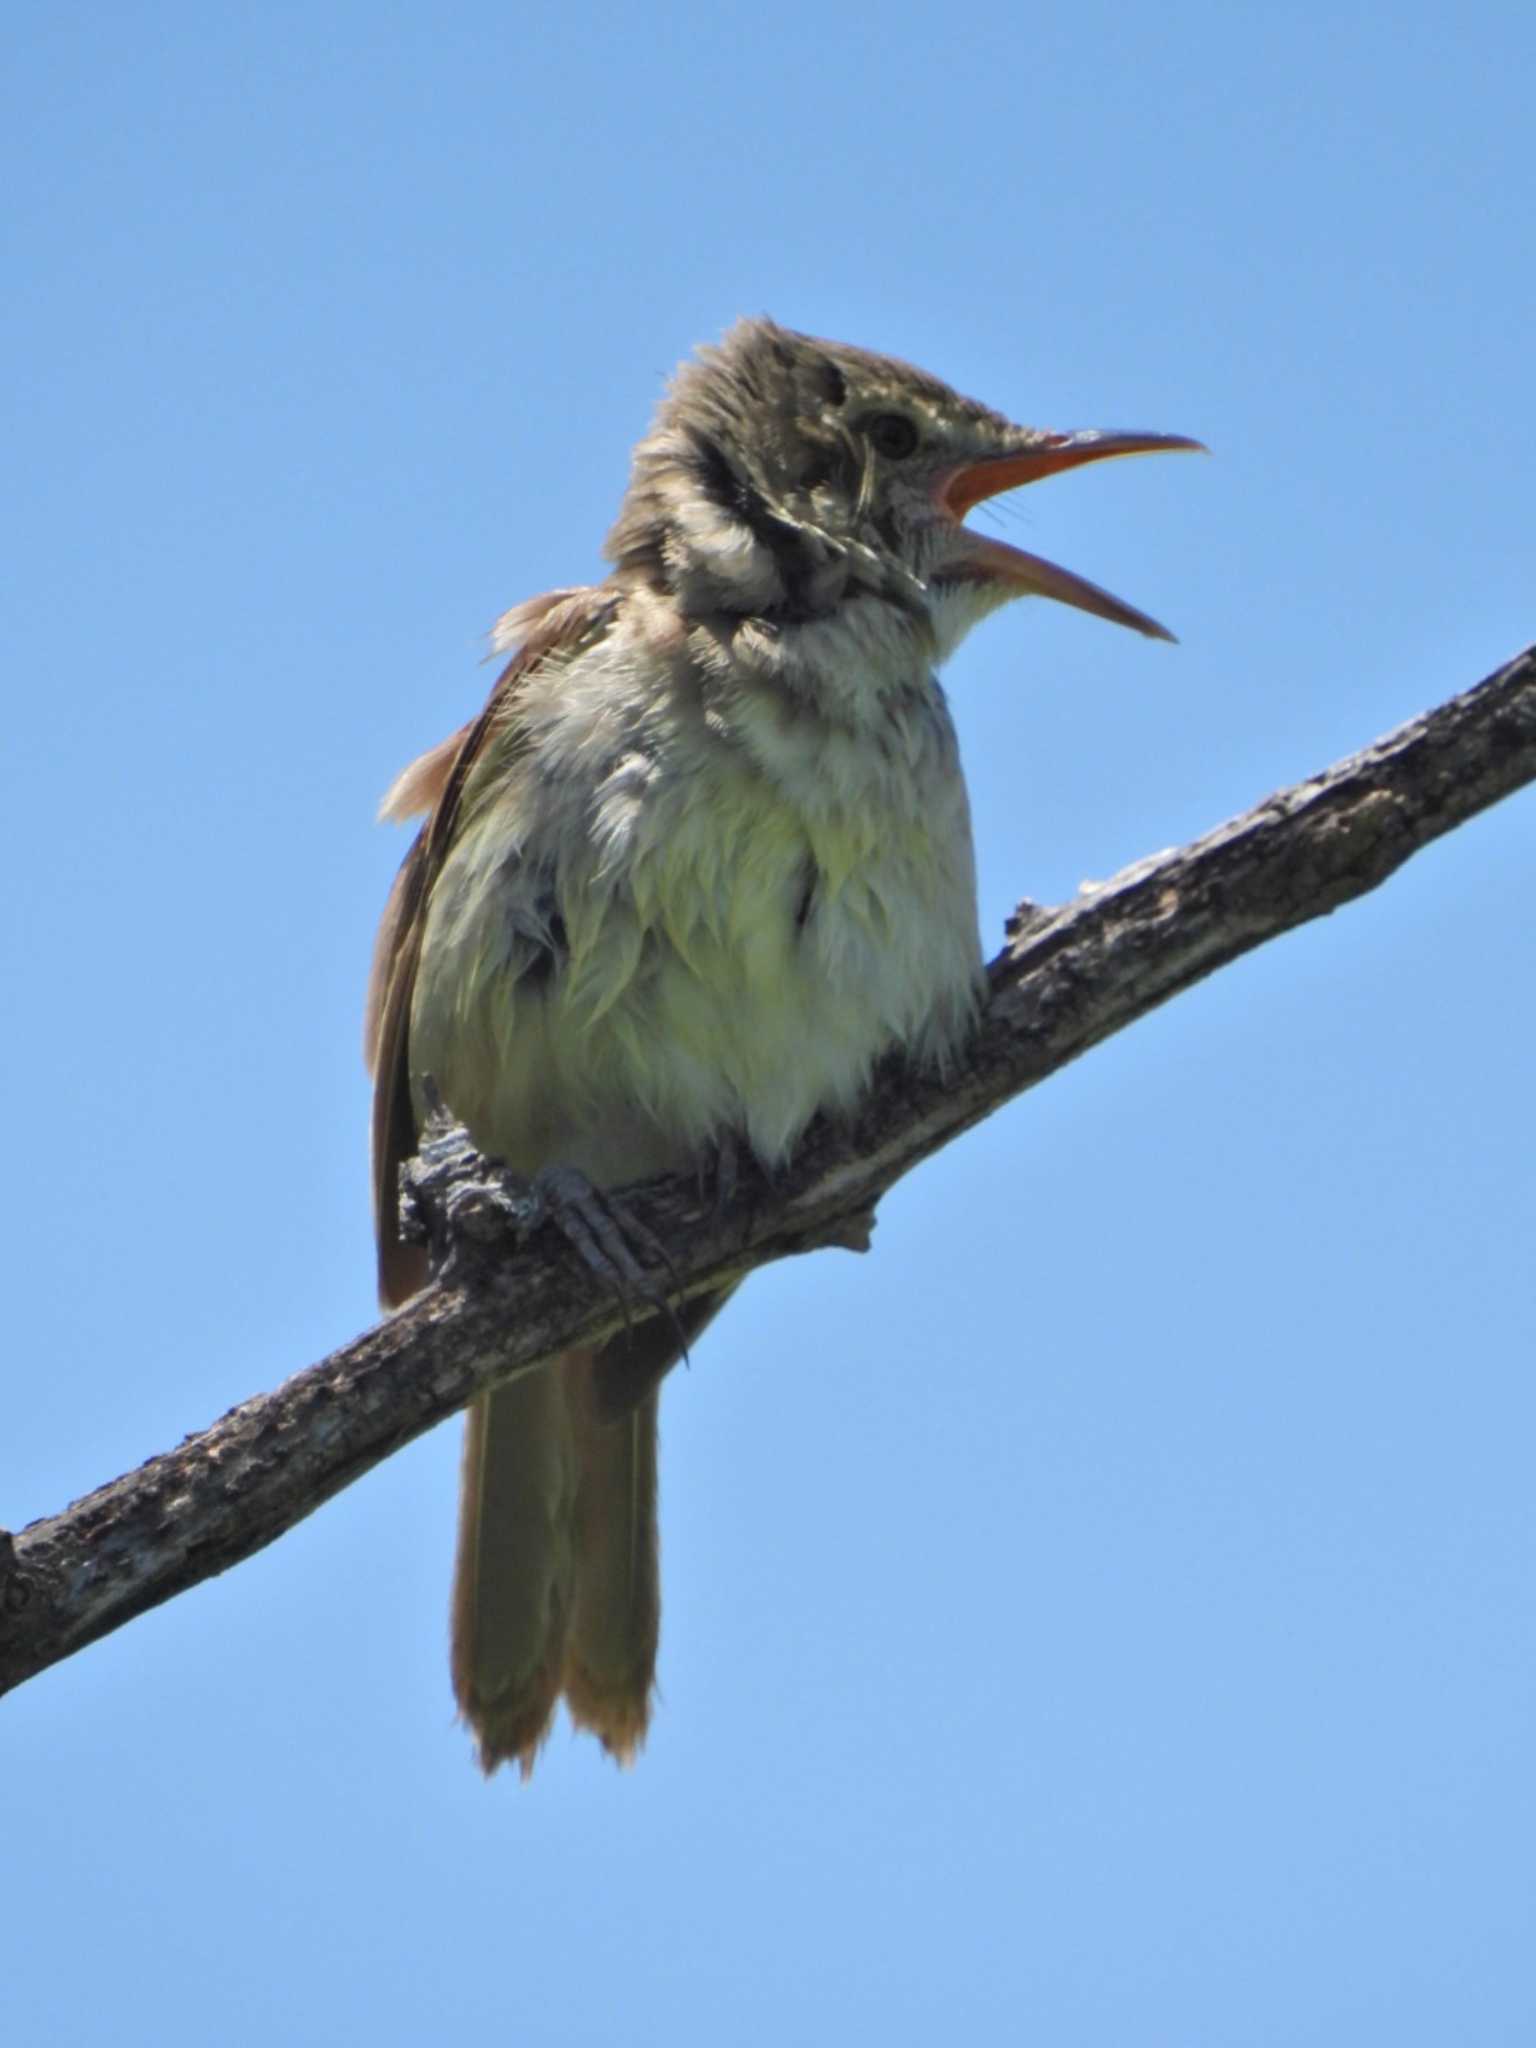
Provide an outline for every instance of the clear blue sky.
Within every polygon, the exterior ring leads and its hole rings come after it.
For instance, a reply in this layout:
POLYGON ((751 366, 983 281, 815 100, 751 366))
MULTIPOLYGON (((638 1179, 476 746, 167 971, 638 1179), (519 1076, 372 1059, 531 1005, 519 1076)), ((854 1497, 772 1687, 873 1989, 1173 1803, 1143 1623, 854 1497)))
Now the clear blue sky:
MULTIPOLYGON (((1095 469, 1021 496, 1004 530, 1168 620, 1177 649, 1038 603, 978 631, 949 673, 974 791, 988 948, 1018 895, 1047 899, 1202 830, 1478 678, 1536 635, 1530 7, 1004 4, 933 8, 26 4, 10 17, 0 136, 8 231, 3 955, 9 1390, 0 1445, 0 1518, 44 1514, 323 1353, 373 1318, 358 1006, 373 922, 404 841, 371 818, 395 771, 479 704, 481 631, 517 598, 592 575, 634 440, 671 365, 744 311, 908 356, 1021 419, 1196 433, 1215 456, 1095 469)), ((479 1780, 452 1713, 443 1655, 458 1425, 402 1454, 262 1556, 47 1674, 0 1708, 0 1981, 16 2048, 228 2044, 1026 2042, 1050 2048, 1497 2048, 1536 2041, 1536 1566, 1532 1135, 1536 798, 1522 798, 1424 856, 1376 897, 1223 973, 994 1120, 890 1198, 871 1258, 827 1254, 754 1280, 664 1401, 664 1697, 648 1753, 628 1775, 559 1729, 531 1786, 479 1780)))

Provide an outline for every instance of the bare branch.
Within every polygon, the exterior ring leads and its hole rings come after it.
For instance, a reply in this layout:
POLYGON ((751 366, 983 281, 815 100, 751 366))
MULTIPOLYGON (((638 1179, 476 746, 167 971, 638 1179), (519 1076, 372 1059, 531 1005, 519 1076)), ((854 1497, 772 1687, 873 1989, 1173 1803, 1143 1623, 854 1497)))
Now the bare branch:
MULTIPOLYGON (((965 1067, 940 1079, 890 1064, 850 1123, 813 1128, 788 1172, 718 1212, 687 1179, 646 1183, 627 1206, 672 1249, 677 1281, 690 1293, 792 1252, 862 1240, 862 1220, 894 1180, 991 1111, 1230 959, 1377 886, 1413 853, 1536 777, 1536 648, 1465 694, 1184 848, 1141 863, 1058 911, 1023 906, 991 971, 991 1004, 965 1067)), ((622 1314, 550 1233, 519 1246, 504 1196, 458 1132, 438 1128, 417 1175, 417 1198, 444 1247, 434 1283, 397 1315, 269 1394, 247 1401, 197 1436, 0 1545, 0 1692, 261 1548, 367 1470, 500 1379, 621 1326, 622 1314)))

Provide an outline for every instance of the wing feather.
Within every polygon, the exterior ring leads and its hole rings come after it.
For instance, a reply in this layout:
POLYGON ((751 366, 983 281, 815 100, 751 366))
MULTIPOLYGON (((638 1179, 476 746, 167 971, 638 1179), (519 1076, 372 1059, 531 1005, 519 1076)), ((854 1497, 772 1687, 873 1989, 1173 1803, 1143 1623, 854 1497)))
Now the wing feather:
POLYGON ((551 593, 507 615, 526 628, 526 637, 500 673, 479 716, 406 769, 385 799, 384 815, 397 819, 428 809, 429 815, 396 876, 379 928, 365 1009, 365 1055, 374 1080, 372 1131, 373 1182, 380 1297, 387 1307, 398 1305, 423 1286, 429 1274, 424 1251, 400 1238, 398 1210, 399 1171, 416 1149, 418 1131, 411 1086, 409 1024, 428 900, 453 836, 464 792, 493 728, 501 726, 521 684, 549 655, 568 650, 608 624, 619 601, 616 592, 599 586, 551 593))

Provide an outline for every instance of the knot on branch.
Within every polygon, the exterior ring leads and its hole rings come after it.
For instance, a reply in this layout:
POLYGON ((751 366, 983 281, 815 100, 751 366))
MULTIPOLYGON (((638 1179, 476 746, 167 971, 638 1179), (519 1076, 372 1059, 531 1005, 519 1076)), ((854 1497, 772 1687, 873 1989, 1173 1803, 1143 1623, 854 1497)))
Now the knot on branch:
POLYGON ((426 1246, 435 1269, 447 1271, 460 1247, 510 1249, 544 1218, 544 1204, 531 1186, 524 1191, 502 1165, 488 1159, 476 1147, 466 1127, 453 1114, 430 1075, 420 1084, 429 1108, 415 1155, 400 1170, 400 1230, 405 1241, 426 1246))
POLYGON ((0 1530, 0 1614, 15 1615, 29 1607, 33 1599, 34 1585, 31 1575, 19 1566, 13 1533, 7 1530, 0 1530))

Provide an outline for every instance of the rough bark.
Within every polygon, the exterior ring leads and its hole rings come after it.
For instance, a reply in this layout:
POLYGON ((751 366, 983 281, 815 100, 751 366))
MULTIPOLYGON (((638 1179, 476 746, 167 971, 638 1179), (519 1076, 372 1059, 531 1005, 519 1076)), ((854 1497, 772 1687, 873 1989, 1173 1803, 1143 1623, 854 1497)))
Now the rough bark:
MULTIPOLYGON (((966 1066, 940 1080, 890 1064, 849 1124, 816 1127, 772 1187, 755 1180, 724 1204, 684 1179, 649 1183, 626 1196, 626 1209, 670 1249, 669 1268, 652 1276, 672 1294, 712 1286, 757 1264, 829 1243, 862 1244, 869 1212, 893 1181, 1003 1103, 1236 956, 1376 887, 1416 851, 1536 777, 1536 648, 1466 693, 1185 847, 1142 862, 1057 910, 1022 905, 991 971, 991 1001, 966 1066)), ((270 1393, 247 1401, 183 1444, 14 1536, 0 1532, 0 1692, 261 1548, 393 1451, 464 1405, 486 1385, 620 1326, 625 1310, 595 1284, 561 1239, 506 1192, 456 1127, 436 1125, 413 1172, 413 1200, 438 1251, 435 1281, 401 1312, 270 1393)))

